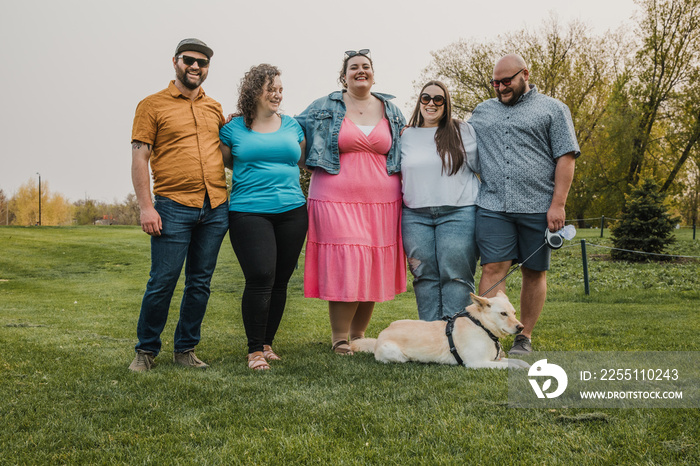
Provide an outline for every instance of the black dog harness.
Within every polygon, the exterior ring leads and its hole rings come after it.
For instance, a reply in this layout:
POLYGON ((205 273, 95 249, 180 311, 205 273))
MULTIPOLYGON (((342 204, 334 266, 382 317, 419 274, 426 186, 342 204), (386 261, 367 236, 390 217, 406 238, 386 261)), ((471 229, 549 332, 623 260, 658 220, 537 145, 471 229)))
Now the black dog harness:
POLYGON ((497 354, 494 360, 499 360, 502 352, 502 347, 498 338, 491 332, 487 329, 466 310, 458 313, 452 316, 446 316, 442 319, 447 321, 445 331, 450 349, 450 351, 459 365, 463 365, 463 361, 459 355, 454 342, 452 335, 454 328, 455 319, 462 317, 468 317, 474 324, 483 329, 494 343, 497 351, 497 354))

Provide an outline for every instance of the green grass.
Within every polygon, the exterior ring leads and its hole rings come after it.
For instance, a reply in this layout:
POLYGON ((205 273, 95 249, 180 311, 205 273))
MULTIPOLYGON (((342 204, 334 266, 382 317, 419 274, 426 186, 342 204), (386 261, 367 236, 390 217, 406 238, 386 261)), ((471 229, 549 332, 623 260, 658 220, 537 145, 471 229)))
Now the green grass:
MULTIPOLYGON (((175 367, 170 356, 179 303, 177 290, 155 370, 144 374, 132 374, 126 369, 133 356, 136 322, 149 268, 149 239, 135 227, 0 228, 0 424, 0 464, 514 464, 700 464, 700 412, 696 409, 516 409, 507 407, 507 372, 419 364, 385 365, 364 354, 346 358, 331 354, 326 303, 302 297, 302 266, 290 283, 288 307, 274 347, 283 358, 267 373, 254 373, 245 367, 246 346, 239 309, 244 280, 227 239, 223 244, 212 286, 213 291, 197 354, 213 367, 201 373, 175 367)), ((700 351, 700 261, 631 264, 608 261, 609 251, 589 246, 591 295, 583 293, 580 247, 576 241, 553 253, 548 300, 535 333, 535 349, 565 351, 700 351)), ((411 290, 391 302, 378 305, 368 332, 373 337, 394 319, 417 317, 411 290)), ((691 240, 692 231, 681 230, 673 253, 700 256, 700 242, 691 240)), ((595 229, 578 233, 592 244, 611 245, 595 229)), ((511 298, 517 307, 520 278, 517 272, 507 280, 511 298)))

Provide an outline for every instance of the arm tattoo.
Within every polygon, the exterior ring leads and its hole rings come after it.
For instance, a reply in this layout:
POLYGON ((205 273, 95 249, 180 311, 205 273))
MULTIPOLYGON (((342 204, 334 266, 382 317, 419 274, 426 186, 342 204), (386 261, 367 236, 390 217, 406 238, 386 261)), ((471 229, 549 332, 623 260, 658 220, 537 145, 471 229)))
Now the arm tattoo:
POLYGON ((137 150, 141 148, 141 147, 145 145, 146 149, 150 152, 151 148, 151 145, 147 143, 144 143, 140 141, 136 141, 132 143, 132 149, 136 149, 137 150))

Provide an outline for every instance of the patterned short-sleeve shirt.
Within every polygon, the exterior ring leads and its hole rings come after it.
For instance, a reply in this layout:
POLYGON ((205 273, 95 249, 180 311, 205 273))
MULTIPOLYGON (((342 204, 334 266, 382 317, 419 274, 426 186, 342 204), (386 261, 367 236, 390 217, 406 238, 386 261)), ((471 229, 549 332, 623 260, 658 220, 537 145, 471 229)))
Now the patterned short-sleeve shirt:
POLYGON ((503 105, 497 98, 490 99, 478 105, 469 121, 475 130, 481 168, 481 187, 476 201, 477 205, 488 210, 512 213, 546 213, 550 206, 554 191, 554 176, 557 158, 570 153, 578 157, 580 152, 570 112, 567 106, 558 100, 539 93, 536 87, 531 85, 530 91, 521 96, 514 106, 503 105))

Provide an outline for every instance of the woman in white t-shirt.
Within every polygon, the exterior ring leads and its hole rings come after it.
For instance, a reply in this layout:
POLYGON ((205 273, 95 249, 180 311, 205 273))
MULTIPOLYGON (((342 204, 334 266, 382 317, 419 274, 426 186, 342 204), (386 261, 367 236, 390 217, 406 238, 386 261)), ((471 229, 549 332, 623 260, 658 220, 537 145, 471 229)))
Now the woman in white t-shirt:
POLYGON ((430 321, 453 315, 462 310, 470 303, 469 293, 475 291, 474 280, 478 255, 475 239, 475 202, 480 183, 474 172, 479 172, 476 139, 473 128, 467 123, 452 118, 451 100, 447 88, 440 81, 429 81, 422 89, 413 114, 401 137, 401 170, 403 182, 403 197, 402 228, 403 244, 414 279, 413 283, 420 319, 430 321))

